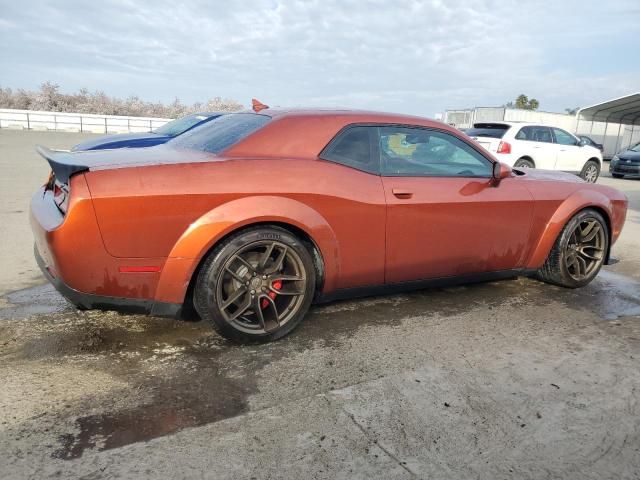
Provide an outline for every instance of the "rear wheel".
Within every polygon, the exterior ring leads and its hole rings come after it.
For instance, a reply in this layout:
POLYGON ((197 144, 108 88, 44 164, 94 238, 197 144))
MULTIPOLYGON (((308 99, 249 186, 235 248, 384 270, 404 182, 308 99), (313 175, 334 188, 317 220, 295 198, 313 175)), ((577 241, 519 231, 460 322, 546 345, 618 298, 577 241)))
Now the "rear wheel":
POLYGON ((535 168, 535 164, 531 160, 524 158, 520 158, 522 159, 519 159, 515 162, 514 167, 521 168, 535 168))
POLYGON ((208 320, 219 333, 228 339, 241 343, 261 343, 278 339, 292 331, 302 320, 309 308, 315 289, 315 272, 311 255, 304 244, 288 231, 278 227, 257 227, 242 231, 226 239, 209 254, 197 277, 194 295, 194 306, 202 318, 208 320))
POLYGON ((579 176, 584 180, 589 183, 595 183, 599 175, 600 171, 600 166, 599 162, 592 160, 588 160, 585 164, 579 176))
POLYGON ((537 273, 537 277, 546 282, 569 288, 577 288, 588 284, 593 280, 603 265, 608 248, 609 236, 607 224, 601 214, 594 210, 586 209, 575 215, 563 229, 543 267, 537 273))

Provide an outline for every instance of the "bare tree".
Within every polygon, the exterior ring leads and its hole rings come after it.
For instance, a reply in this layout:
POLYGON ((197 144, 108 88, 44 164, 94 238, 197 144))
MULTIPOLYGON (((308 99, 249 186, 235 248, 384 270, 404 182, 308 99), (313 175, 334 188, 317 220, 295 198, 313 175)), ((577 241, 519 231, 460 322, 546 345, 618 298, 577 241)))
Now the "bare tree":
POLYGON ((202 111, 220 111, 231 112, 243 109, 241 104, 233 100, 214 97, 204 103, 198 102, 191 105, 184 104, 177 98, 168 105, 160 102, 147 102, 134 95, 124 100, 109 96, 100 90, 91 93, 88 89, 84 88, 73 94, 61 94, 57 84, 48 81, 43 83, 38 91, 29 91, 21 89, 14 91, 10 88, 0 88, 0 108, 53 111, 133 116, 145 116, 175 118, 191 113, 202 111))

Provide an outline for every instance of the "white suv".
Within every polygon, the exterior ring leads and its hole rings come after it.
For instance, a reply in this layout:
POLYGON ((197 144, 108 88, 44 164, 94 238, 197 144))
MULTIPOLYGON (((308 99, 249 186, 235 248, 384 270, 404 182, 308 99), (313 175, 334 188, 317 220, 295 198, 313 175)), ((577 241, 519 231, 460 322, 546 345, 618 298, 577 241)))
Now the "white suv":
POLYGON ((499 160, 511 166, 523 168, 536 168, 552 170, 558 170, 575 173, 588 182, 595 183, 599 175, 602 164, 602 155, 599 150, 588 145, 573 135, 559 128, 535 124, 515 122, 488 122, 486 123, 477 123, 465 132, 499 160))

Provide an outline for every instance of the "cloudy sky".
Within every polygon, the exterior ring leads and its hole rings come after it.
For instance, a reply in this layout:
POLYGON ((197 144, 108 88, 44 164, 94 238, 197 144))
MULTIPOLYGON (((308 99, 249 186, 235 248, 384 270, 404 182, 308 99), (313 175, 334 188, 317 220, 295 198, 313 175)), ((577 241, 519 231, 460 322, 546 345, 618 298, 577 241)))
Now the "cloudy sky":
POLYGON ((448 108, 501 105, 523 92, 540 100, 542 110, 562 111, 567 107, 582 106, 640 90, 640 2, 636 0, 581 1, 487 0, 462 1, 440 0, 347 1, 343 0, 294 1, 284 0, 247 1, 237 0, 204 1, 64 0, 19 2, 15 0, 0 0, 0 86, 33 89, 46 80, 54 81, 67 93, 83 87, 119 96, 137 95, 147 100, 170 101, 177 97, 186 102, 202 101, 215 96, 235 99, 248 106, 251 96, 271 105, 349 107, 411 113, 429 116, 448 108))

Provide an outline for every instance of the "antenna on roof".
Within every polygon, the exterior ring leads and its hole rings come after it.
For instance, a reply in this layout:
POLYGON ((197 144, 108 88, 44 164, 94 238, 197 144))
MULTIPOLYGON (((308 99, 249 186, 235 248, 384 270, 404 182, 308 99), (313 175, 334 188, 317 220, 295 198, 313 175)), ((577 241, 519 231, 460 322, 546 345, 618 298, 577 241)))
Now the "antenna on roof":
POLYGON ((256 113, 262 110, 270 108, 269 107, 269 106, 265 104, 254 98, 253 100, 252 98, 252 108, 256 113))

